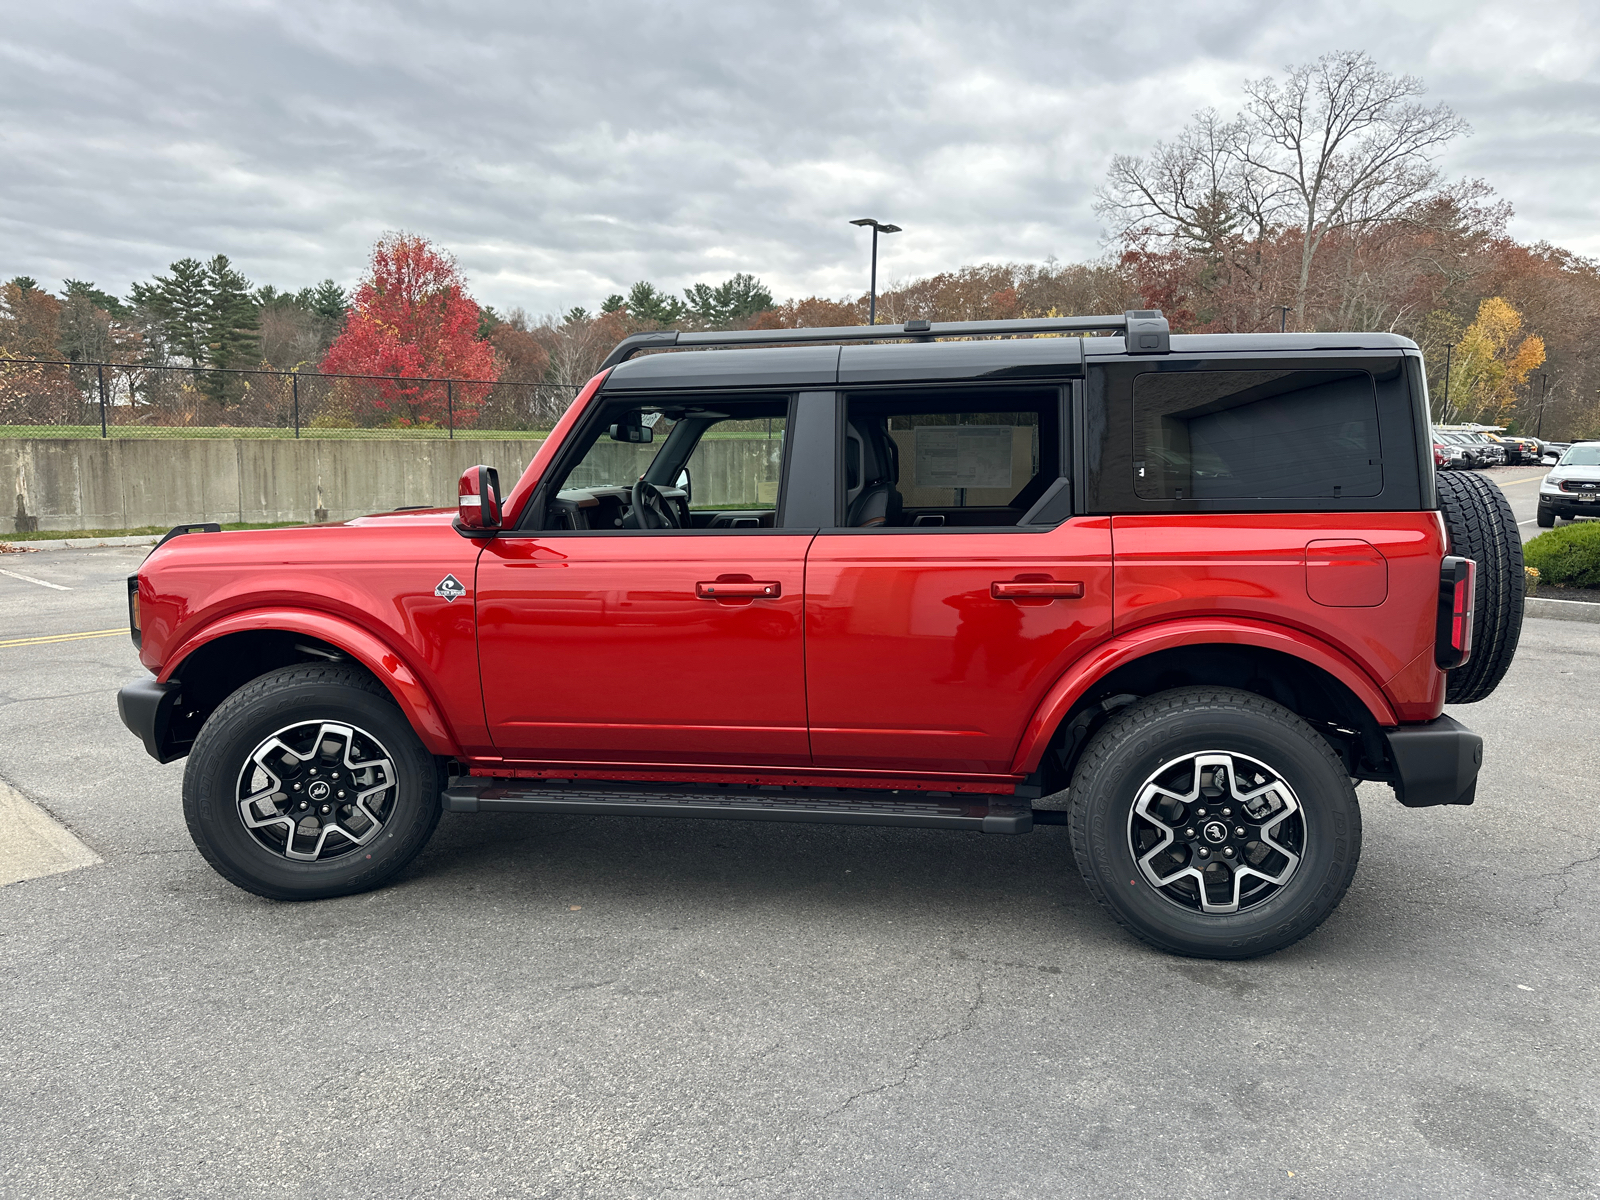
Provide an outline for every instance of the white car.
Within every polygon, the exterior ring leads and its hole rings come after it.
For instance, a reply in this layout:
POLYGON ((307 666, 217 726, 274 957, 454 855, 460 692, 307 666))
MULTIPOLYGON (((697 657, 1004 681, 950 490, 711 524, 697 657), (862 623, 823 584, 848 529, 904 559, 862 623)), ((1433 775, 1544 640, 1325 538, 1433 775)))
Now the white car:
POLYGON ((1581 516, 1600 516, 1600 441, 1575 442, 1564 452, 1554 468, 1549 472, 1540 485, 1536 521, 1541 528, 1552 528, 1558 519, 1575 519, 1581 516))

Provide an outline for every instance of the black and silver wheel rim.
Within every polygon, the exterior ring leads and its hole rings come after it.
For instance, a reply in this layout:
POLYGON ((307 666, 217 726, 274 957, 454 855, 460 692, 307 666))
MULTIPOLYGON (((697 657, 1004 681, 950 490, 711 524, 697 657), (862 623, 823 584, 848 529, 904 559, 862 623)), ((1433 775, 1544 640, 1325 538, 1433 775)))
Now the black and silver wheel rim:
POLYGON ((1220 915, 1247 911, 1267 901, 1291 881, 1306 852, 1307 829, 1303 806, 1280 772, 1257 759, 1228 750, 1191 753, 1163 765, 1140 786, 1131 807, 1128 826, 1129 845, 1141 876, 1166 900, 1195 912, 1220 915))
POLYGON ((377 738, 357 726, 331 721, 307 721, 283 728, 262 741, 247 757, 237 784, 237 809, 252 838, 265 849, 290 860, 306 862, 332 860, 349 854, 372 842, 392 814, 398 793, 397 775, 392 756, 377 738))

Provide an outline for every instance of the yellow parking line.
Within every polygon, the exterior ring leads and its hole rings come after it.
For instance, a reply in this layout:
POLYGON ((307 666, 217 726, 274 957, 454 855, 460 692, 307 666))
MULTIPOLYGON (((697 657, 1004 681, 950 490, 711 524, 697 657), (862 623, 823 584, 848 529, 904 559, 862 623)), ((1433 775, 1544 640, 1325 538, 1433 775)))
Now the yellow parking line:
POLYGON ((0 648, 35 645, 90 639, 128 634, 130 630, 127 626, 119 629, 104 630, 16 639, 0 641, 0 648))
POLYGON ((1543 476, 1532 476, 1517 480, 1497 484, 1498 487, 1504 488, 1542 480, 1543 476))

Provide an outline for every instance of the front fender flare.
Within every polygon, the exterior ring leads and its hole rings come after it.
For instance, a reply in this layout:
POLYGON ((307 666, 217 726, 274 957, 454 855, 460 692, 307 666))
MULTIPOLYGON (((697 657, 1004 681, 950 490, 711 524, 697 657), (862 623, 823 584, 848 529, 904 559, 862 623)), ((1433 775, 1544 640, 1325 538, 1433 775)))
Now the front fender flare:
POLYGON ((441 710, 414 671, 381 639, 347 619, 309 609, 275 608, 234 614, 217 620, 189 634, 175 653, 169 655, 158 676, 158 682, 167 682, 196 649, 222 637, 241 632, 279 631, 302 634, 339 648, 371 672, 389 691, 430 753, 442 756, 459 756, 461 752, 441 710))
POLYGON ((1318 667, 1344 684, 1365 706, 1380 726, 1391 727, 1400 723, 1391 704, 1370 676, 1341 652, 1314 636, 1288 627, 1265 622, 1222 618, 1198 618, 1163 622, 1133 629, 1108 640, 1073 663, 1046 695, 1025 730, 1011 770, 1023 776, 1037 770, 1056 728, 1080 697, 1106 674, 1132 661, 1171 648, 1207 644, 1249 645, 1288 654, 1318 667))

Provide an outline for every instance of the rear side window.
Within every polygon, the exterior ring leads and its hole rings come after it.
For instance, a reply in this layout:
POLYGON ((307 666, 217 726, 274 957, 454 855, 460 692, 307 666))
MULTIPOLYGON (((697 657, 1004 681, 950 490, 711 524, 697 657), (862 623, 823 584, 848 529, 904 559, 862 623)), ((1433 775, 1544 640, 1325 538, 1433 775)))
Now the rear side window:
POLYGON ((1377 401, 1372 377, 1364 371, 1245 370, 1140 373, 1133 381, 1133 493, 1146 500, 1290 499, 1375 497, 1384 490, 1377 401))

